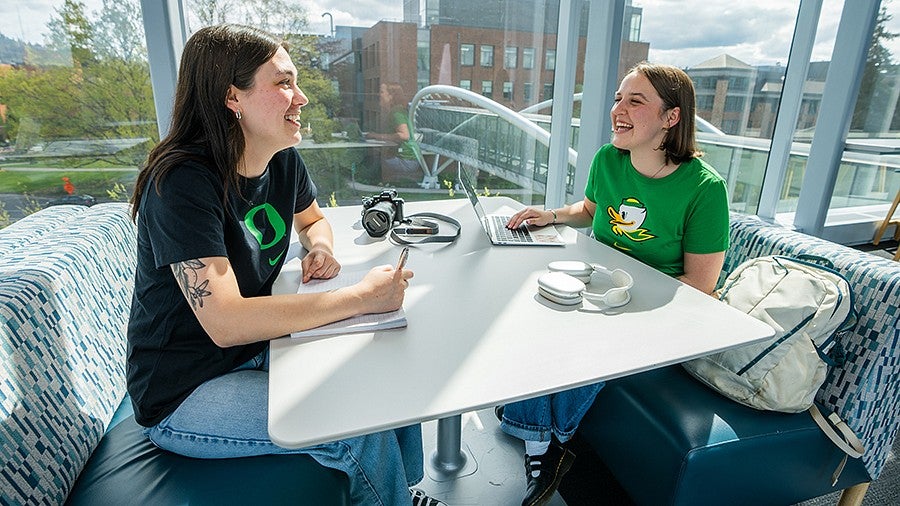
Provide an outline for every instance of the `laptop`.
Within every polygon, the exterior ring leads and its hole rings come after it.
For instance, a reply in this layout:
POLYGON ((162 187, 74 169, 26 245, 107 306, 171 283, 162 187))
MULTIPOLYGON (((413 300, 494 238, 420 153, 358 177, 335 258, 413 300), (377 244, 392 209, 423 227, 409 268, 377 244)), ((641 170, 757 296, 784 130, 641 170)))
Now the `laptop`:
POLYGON ((494 214, 486 214, 475 189, 474 177, 460 165, 459 172, 459 180, 474 209, 483 229, 494 245, 549 246, 564 246, 566 243, 554 226, 536 227, 522 227, 512 231, 505 226, 512 215, 494 214))

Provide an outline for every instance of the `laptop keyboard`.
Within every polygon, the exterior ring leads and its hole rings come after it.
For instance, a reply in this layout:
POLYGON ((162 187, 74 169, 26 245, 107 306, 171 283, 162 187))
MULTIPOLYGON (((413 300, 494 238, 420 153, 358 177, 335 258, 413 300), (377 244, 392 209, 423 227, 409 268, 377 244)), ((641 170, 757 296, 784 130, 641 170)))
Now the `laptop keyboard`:
POLYGON ((510 217, 493 215, 489 217, 492 221, 494 226, 494 230, 498 239, 502 241, 517 242, 533 242, 533 238, 524 228, 520 229, 509 229, 505 226, 510 217))

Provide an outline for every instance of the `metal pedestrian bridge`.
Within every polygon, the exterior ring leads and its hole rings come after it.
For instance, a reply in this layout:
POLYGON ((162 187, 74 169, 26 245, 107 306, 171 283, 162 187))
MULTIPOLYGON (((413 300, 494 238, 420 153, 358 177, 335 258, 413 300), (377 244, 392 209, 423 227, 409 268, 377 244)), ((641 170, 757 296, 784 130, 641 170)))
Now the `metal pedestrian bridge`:
MULTIPOLYGON (((410 105, 410 116, 415 137, 423 154, 419 161, 425 175, 421 184, 425 188, 439 188, 441 179, 455 181, 456 175, 443 175, 448 167, 458 168, 460 164, 472 169, 483 171, 513 183, 535 194, 545 194, 549 163, 550 117, 534 112, 550 105, 551 101, 541 103, 519 112, 514 111, 483 96, 465 89, 443 85, 434 85, 423 88, 415 95, 410 105)), ((568 162, 567 193, 573 193, 574 168, 578 153, 569 146, 568 162)), ((573 142, 577 142, 577 127, 573 126, 573 142)))

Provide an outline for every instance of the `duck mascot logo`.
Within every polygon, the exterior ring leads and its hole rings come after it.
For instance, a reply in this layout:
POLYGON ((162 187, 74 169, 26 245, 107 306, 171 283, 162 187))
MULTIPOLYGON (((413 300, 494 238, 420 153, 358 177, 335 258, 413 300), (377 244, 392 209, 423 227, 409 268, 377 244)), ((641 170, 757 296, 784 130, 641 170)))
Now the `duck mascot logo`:
MULTIPOLYGON (((646 229, 641 227, 646 218, 647 210, 643 203, 634 197, 624 198, 620 205, 618 211, 611 206, 607 207, 607 212, 611 218, 609 222, 612 226, 611 229, 618 236, 625 236, 635 242, 640 242, 657 237, 646 229)), ((616 242, 616 246, 627 250, 627 248, 616 242)))

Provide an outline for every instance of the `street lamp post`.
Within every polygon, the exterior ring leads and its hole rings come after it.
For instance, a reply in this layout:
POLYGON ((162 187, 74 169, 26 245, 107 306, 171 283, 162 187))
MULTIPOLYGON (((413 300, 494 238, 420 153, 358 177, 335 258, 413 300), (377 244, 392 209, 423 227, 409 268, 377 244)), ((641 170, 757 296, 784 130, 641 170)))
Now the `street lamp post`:
POLYGON ((333 39, 335 35, 335 32, 332 13, 328 12, 322 13, 322 17, 328 16, 329 20, 330 31, 330 35, 333 39))

